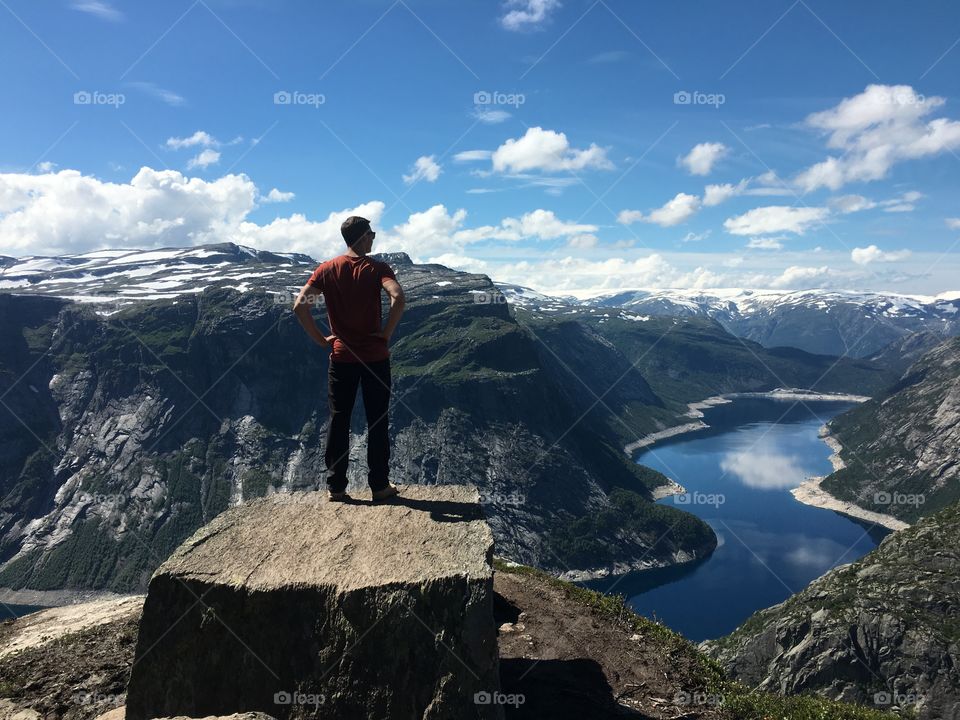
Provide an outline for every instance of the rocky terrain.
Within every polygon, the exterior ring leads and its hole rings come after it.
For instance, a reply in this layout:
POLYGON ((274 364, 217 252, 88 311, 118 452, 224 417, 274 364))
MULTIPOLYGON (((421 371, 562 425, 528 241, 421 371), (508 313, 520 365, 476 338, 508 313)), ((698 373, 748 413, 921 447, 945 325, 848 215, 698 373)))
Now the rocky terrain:
POLYGON ((718 660, 730 676, 751 687, 784 694, 816 693, 821 696, 888 709, 913 709, 922 720, 957 720, 960 716, 960 547, 960 505, 954 504, 907 529, 890 534, 879 547, 858 561, 836 568, 781 604, 758 612, 728 637, 703 643, 701 648, 718 660))
MULTIPOLYGON (((308 259, 223 246, 52 260, 18 261, 6 269, 14 294, 0 294, 0 468, 0 587, 27 590, 143 590, 151 573, 185 537, 230 506, 265 494, 315 488, 321 478, 327 355, 309 342, 290 311, 292 296, 314 266, 308 259)), ((687 404, 719 393, 798 387, 870 394, 889 382, 891 375, 875 364, 762 346, 730 335, 710 318, 646 318, 596 307, 549 315, 509 304, 488 277, 417 264, 400 254, 385 256, 407 291, 407 310, 393 340, 392 479, 402 484, 471 483, 480 489, 501 554, 555 572, 607 573, 613 567, 654 567, 703 557, 716 543, 710 527, 688 514, 648 502, 668 478, 631 462, 622 446, 644 435, 686 422, 687 404)), ((363 485, 364 417, 357 407, 351 470, 354 486, 363 485)))
POLYGON ((411 487, 388 503, 353 502, 333 503, 317 492, 270 496, 230 509, 194 534, 153 574, 144 606, 126 700, 126 720, 182 715, 193 717, 257 710, 278 717, 394 718, 398 720, 501 717, 499 704, 476 704, 475 695, 499 693, 496 634, 493 618, 493 540, 475 488, 455 485, 411 487))
MULTIPOLYGON (((751 690, 725 678, 721 669, 687 641, 662 626, 632 613, 622 602, 552 578, 530 568, 500 563, 494 575, 494 625, 497 629, 501 691, 505 718, 530 719, 549 717, 564 720, 631 718, 654 720, 764 720, 773 717, 795 720, 893 720, 897 716, 810 697, 785 698, 751 690)), ((116 618, 95 601, 76 608, 89 618, 89 625, 80 631, 59 631, 50 625, 39 643, 5 656, 0 666, 0 719, 33 720, 52 718, 67 720, 124 720, 127 683, 134 658, 142 595, 127 600, 131 612, 116 618)), ((34 617, 0 624, 0 653, 25 629, 53 611, 46 610, 34 617)), ((255 720, 243 713, 233 720, 255 720)), ((256 720, 273 717, 257 714, 256 720)))
POLYGON ((960 339, 954 338, 936 345, 912 364, 899 381, 870 401, 832 420, 827 426, 831 436, 839 445, 839 455, 845 466, 823 480, 822 487, 840 500, 852 502, 867 510, 886 514, 907 522, 913 522, 960 500, 960 339))

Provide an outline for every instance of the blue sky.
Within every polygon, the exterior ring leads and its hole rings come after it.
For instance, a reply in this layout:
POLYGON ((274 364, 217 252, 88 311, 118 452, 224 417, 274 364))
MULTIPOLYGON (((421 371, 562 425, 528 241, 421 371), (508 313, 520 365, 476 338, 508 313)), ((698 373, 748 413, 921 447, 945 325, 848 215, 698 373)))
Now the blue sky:
POLYGON ((4 109, 0 117, 0 255, 80 253, 103 247, 150 247, 227 241, 327 257, 342 251, 338 222, 354 211, 378 225, 378 250, 394 250, 550 292, 583 294, 622 287, 825 287, 933 294, 958 290, 960 143, 960 7, 948 2, 632 2, 605 0, 270 2, 255 0, 207 0, 152 3, 99 0, 0 0, 0 55, 4 109))

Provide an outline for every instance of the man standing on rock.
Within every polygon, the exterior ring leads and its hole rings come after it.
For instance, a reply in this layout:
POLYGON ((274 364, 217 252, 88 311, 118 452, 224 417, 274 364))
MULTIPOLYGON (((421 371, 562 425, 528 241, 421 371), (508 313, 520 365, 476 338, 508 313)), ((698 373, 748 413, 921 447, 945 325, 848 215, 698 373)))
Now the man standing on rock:
POLYGON ((351 215, 341 226, 341 234, 348 247, 345 253, 320 264, 300 292, 294 304, 294 312, 308 335, 322 348, 331 348, 328 377, 329 423, 326 437, 325 458, 329 498, 335 501, 347 501, 347 474, 351 417, 358 387, 361 386, 368 427, 368 481, 375 501, 396 496, 399 490, 388 481, 388 468, 390 452, 388 416, 391 386, 389 341, 399 321, 405 305, 404 293, 389 265, 368 257, 376 234, 367 219, 351 215), (332 334, 326 337, 317 326, 312 315, 312 307, 322 294, 332 334), (381 290, 386 290, 390 299, 390 310, 386 326, 382 328, 381 290))

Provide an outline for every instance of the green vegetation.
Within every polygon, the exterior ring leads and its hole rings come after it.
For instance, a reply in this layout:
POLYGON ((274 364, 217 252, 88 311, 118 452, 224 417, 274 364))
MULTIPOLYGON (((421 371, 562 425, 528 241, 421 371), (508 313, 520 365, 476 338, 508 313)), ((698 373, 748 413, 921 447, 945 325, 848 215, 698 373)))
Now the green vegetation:
MULTIPOLYGON (((660 539, 664 528, 672 528, 668 537, 661 540, 690 550, 709 551, 715 546, 716 539, 711 529, 697 517, 668 506, 651 503, 634 492, 621 488, 615 488, 609 494, 612 506, 578 517, 569 517, 565 523, 553 528, 548 538, 559 556, 570 565, 577 567, 595 567, 607 564, 614 560, 610 550, 611 545, 616 546, 617 538, 627 534, 637 535, 652 543, 660 539)), ((659 550, 654 546, 654 554, 659 550)))
POLYGON ((705 693, 720 699, 719 714, 725 720, 891 720, 910 716, 899 715, 813 696, 782 696, 751 689, 728 679, 719 664, 699 651, 696 646, 682 636, 661 624, 638 615, 628 607, 624 595, 606 595, 556 578, 536 569, 507 563, 495 558, 495 572, 527 575, 535 577, 562 591, 568 599, 590 609, 602 618, 623 628, 625 633, 638 634, 660 647, 663 654, 671 658, 683 658, 691 661, 696 670, 690 681, 693 685, 701 687, 705 693))

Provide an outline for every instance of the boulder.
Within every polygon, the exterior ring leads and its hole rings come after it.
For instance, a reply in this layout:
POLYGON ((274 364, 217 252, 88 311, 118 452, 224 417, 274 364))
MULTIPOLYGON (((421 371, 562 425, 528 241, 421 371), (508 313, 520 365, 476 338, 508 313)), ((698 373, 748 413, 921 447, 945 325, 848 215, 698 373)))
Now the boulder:
POLYGON ((155 571, 148 588, 127 695, 126 718, 132 720, 181 715, 194 717, 258 711, 280 719, 297 717, 430 719, 501 717, 501 708, 483 701, 499 690, 496 629, 493 618, 492 560, 493 540, 474 487, 448 486, 406 486, 401 496, 381 505, 359 500, 333 504, 319 493, 277 494, 229 509, 188 539, 155 571))

